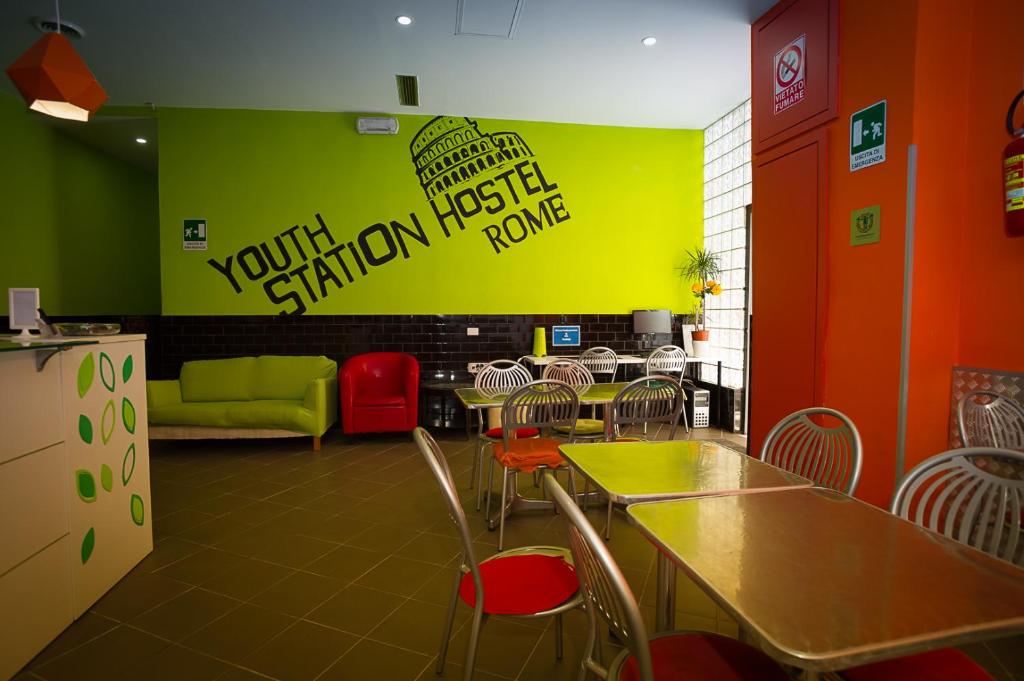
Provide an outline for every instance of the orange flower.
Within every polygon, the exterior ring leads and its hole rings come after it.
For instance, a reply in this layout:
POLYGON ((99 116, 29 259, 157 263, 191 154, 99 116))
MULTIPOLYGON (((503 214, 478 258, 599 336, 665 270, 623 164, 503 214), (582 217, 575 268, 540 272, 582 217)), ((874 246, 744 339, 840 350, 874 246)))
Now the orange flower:
POLYGON ((705 283, 706 288, 712 288, 717 285, 717 282, 713 280, 709 280, 705 283))
POLYGON ((711 294, 715 296, 719 296, 722 292, 722 288, 719 284, 715 283, 711 288, 711 294))
POLYGON ((699 294, 702 290, 702 286, 700 282, 695 282, 691 287, 691 292, 699 294))

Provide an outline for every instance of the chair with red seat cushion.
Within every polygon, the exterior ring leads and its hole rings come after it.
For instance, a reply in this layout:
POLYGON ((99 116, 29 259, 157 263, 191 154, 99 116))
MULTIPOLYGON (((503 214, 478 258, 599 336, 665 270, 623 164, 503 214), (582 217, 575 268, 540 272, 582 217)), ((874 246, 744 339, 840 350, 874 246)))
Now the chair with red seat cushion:
POLYGON ((649 639, 635 596, 605 543, 572 499, 550 475, 545 475, 545 485, 549 495, 568 524, 570 547, 590 623, 583 661, 584 668, 609 681, 718 681, 727 680, 788 681, 788 675, 767 655, 747 645, 720 635, 694 632, 668 632, 649 639), (611 631, 626 647, 607 668, 602 667, 600 654, 595 655, 599 641, 598 614, 611 631))
POLYGON ((353 356, 344 363, 340 372, 339 383, 343 432, 347 434, 383 432, 407 432, 416 427, 418 414, 419 364, 414 356, 403 353, 389 352, 376 352, 353 356))
MULTIPOLYGON (((474 387, 479 391, 494 395, 506 395, 514 389, 531 381, 533 377, 528 370, 516 360, 500 359, 488 363, 479 369, 474 380, 474 387)), ((480 510, 483 491, 482 477, 483 473, 482 459, 485 448, 502 439, 502 430, 500 425, 484 429, 485 420, 493 415, 493 420, 498 421, 500 409, 493 409, 487 414, 478 411, 478 435, 470 486, 477 485, 476 511, 480 510)), ((516 438, 529 438, 538 436, 540 432, 533 428, 524 428, 516 432, 516 438)))
POLYGON ((556 657, 562 658, 562 614, 582 605, 577 578, 568 549, 548 546, 524 547, 499 553, 480 563, 476 562, 470 529, 445 457, 437 443, 424 428, 416 428, 413 434, 415 442, 436 479, 446 502, 448 514, 457 527, 463 550, 462 563, 457 573, 445 620, 442 640, 436 670, 438 675, 442 675, 459 599, 474 610, 465 664, 465 681, 472 681, 480 632, 489 615, 531 618, 554 616, 556 657))

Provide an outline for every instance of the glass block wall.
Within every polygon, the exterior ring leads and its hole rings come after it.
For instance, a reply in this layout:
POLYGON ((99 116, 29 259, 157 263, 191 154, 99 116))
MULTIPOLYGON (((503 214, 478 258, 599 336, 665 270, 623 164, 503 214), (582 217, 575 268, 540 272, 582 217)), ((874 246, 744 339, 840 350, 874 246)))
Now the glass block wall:
MULTIPOLYGON (((747 317, 745 313, 747 245, 746 208, 751 202, 751 102, 747 100, 704 130, 704 248, 720 255, 723 273, 721 279, 723 292, 720 296, 707 298, 707 328, 711 331, 710 340, 713 353, 723 359, 722 382, 726 387, 743 388, 746 357, 746 335, 747 317)), ((702 365, 702 380, 716 381, 716 366, 702 365)))

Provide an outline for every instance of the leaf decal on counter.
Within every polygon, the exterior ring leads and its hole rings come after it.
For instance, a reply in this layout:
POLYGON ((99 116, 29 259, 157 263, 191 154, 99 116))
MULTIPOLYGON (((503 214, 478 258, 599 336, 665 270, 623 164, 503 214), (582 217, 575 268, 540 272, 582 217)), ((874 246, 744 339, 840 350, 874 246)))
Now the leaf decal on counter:
POLYGON ((97 493, 95 479, 90 471, 83 469, 79 469, 75 471, 76 487, 78 495, 83 502, 91 503, 96 500, 97 493))
POLYGON ((130 500, 130 512, 132 520, 136 525, 141 526, 144 524, 144 502, 140 496, 133 494, 130 500))
POLYGON ((115 425, 116 418, 115 413, 114 401, 112 399, 107 402, 101 418, 101 438, 103 443, 106 444, 112 435, 115 425))
POLYGON ((122 398, 122 419, 126 430, 130 433, 134 434, 136 426, 136 414, 134 406, 127 398, 122 398))
POLYGON ((81 561, 83 565, 87 563, 93 552, 95 544, 95 532, 94 528, 90 528, 85 535, 82 541, 81 548, 81 561))
POLYGON ((87 353, 80 363, 77 376, 77 391, 80 398, 83 398, 90 388, 94 379, 95 369, 95 361, 92 353, 87 353))
POLYGON ((108 391, 113 392, 116 384, 116 377, 115 372, 111 358, 105 353, 101 351, 99 363, 101 381, 108 391))
POLYGON ((126 486, 130 480, 133 474, 136 461, 135 443, 131 443, 127 449, 122 462, 122 482, 123 486, 126 486))
POLYGON ((91 444, 93 439, 93 428, 91 420, 85 415, 83 414, 79 416, 79 434, 82 440, 87 444, 91 444))

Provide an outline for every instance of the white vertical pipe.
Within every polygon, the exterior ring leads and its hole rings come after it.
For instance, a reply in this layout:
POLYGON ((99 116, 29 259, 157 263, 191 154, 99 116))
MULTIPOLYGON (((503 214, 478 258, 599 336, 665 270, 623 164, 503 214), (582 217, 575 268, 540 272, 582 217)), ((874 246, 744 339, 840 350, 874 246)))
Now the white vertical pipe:
POLYGON ((908 148, 905 232, 905 249, 903 294, 902 329, 898 405, 897 448, 895 479, 897 486, 904 475, 905 460, 910 361, 910 354, 915 224, 916 216, 916 192, 917 146, 912 144, 908 148))

